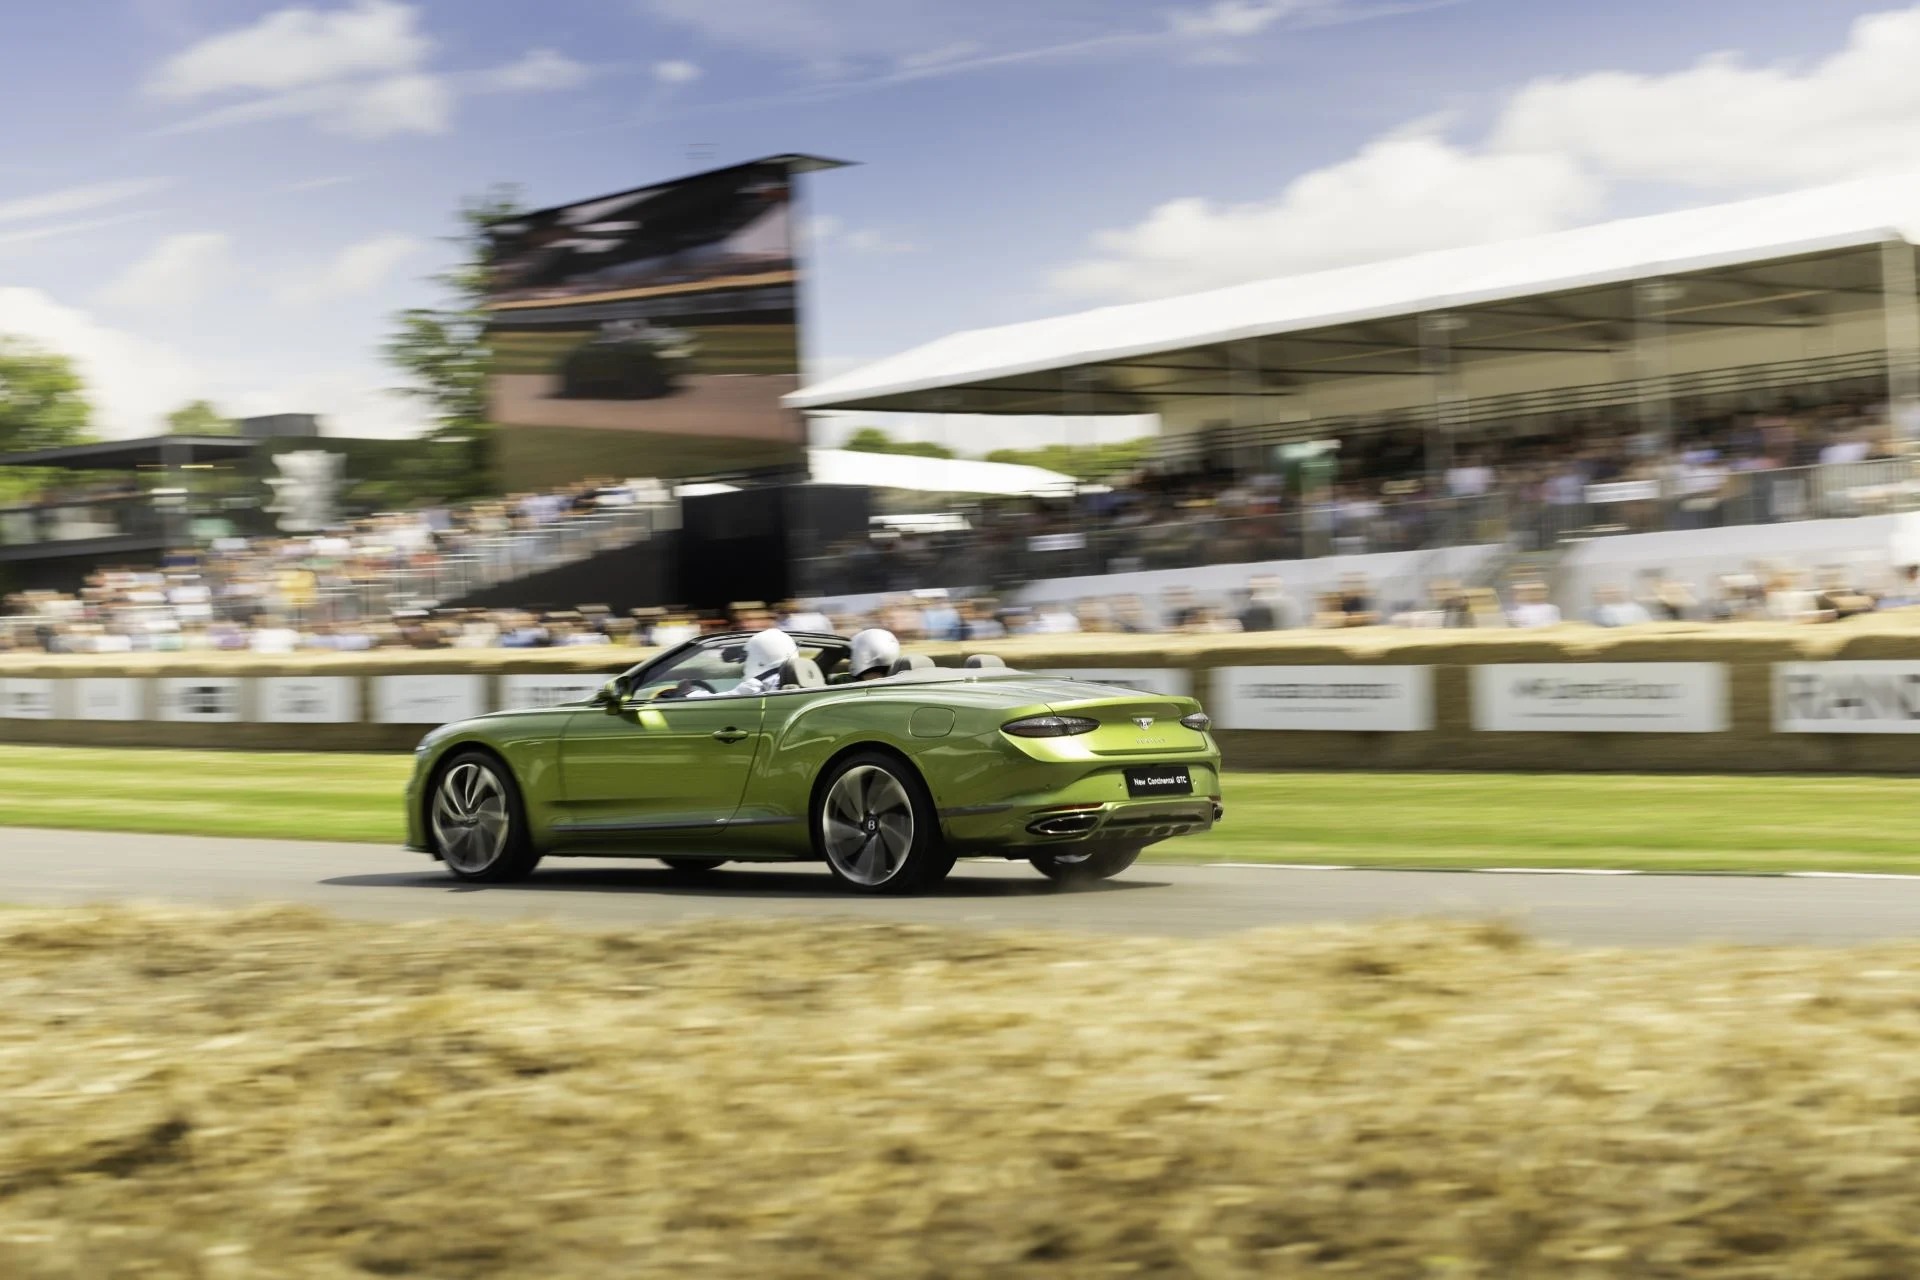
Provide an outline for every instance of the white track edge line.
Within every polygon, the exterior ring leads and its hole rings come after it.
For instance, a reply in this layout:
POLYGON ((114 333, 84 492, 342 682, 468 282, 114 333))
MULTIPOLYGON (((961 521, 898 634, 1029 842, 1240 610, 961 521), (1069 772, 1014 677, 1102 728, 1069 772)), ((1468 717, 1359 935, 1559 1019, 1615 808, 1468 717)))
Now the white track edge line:
POLYGON ((1732 878, 1799 878, 1855 880, 1920 881, 1920 874, 1802 870, 1735 872, 1717 871, 1652 871, 1622 868, 1460 867, 1404 865, 1307 864, 1257 862, 1213 862, 1202 865, 1215 868, 1303 871, 1411 871, 1514 875, 1646 876, 1654 875, 1713 876, 1732 878))

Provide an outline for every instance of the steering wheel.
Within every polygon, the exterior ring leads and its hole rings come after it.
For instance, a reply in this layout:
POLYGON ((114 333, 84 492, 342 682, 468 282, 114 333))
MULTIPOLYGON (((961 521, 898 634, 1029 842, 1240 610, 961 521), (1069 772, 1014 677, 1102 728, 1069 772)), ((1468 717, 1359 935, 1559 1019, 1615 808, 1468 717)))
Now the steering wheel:
POLYGON ((712 685, 702 679, 686 679, 675 685, 663 687, 652 695, 652 700, 668 700, 684 698, 692 690, 697 688, 711 694, 717 692, 712 685))

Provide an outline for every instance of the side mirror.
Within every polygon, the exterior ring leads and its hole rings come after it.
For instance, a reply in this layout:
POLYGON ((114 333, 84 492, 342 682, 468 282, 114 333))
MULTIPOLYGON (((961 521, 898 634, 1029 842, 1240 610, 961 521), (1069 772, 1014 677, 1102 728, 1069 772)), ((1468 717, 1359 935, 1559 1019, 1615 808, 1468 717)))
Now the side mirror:
POLYGON ((622 709, 624 702, 624 693, 620 680, 609 680, 597 690, 592 700, 593 705, 598 706, 610 713, 617 713, 622 709))

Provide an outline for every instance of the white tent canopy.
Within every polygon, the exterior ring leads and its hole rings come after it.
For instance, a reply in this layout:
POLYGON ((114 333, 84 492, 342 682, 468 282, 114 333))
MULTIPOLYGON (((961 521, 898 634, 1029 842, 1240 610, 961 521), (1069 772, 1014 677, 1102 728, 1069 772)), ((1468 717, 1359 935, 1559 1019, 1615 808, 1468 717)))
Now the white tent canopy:
POLYGON ((1718 206, 1629 219, 1516 241, 1459 248, 999 327, 957 333, 802 389, 785 398, 792 408, 927 408, 901 402, 904 397, 1022 375, 1177 351, 1207 344, 1322 329, 1678 274, 1865 247, 1900 239, 1920 244, 1920 176, 1871 179, 1718 206))
POLYGON ((962 459, 945 459, 849 450, 809 448, 808 452, 810 476, 813 483, 908 490, 933 493, 1013 496, 1072 493, 1075 482, 1074 477, 1036 466, 962 459))

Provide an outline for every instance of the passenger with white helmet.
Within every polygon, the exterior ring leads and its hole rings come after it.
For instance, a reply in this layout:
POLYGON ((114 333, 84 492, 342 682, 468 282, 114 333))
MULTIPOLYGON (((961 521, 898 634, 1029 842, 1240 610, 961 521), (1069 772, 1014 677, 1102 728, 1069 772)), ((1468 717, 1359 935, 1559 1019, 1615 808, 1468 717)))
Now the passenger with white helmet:
MULTIPOLYGON (((776 628, 767 628, 754 634, 745 645, 744 678, 732 690, 720 691, 727 694, 752 696, 773 691, 780 687, 783 669, 799 655, 798 645, 789 634, 776 628)), ((684 695, 693 698, 717 696, 715 692, 693 688, 684 695)))
POLYGON ((850 681, 857 682, 881 678, 890 675, 901 653, 901 646, 893 632, 879 628, 869 628, 852 636, 848 674, 850 681))

